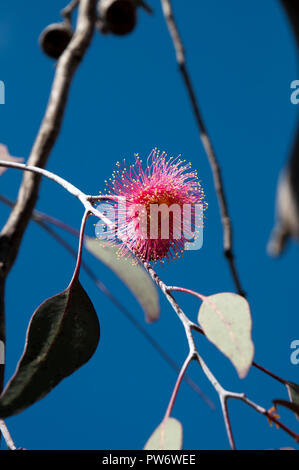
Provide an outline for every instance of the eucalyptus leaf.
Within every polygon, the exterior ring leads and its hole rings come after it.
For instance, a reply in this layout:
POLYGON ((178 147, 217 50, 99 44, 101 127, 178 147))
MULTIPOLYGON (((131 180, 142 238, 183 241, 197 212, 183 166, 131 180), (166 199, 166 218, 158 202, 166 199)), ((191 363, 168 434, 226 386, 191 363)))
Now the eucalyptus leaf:
POLYGON ((280 405, 285 407, 286 408, 287 408, 295 413, 298 418, 299 412, 299 405, 295 403, 290 402, 285 400, 279 399, 274 399, 273 402, 276 405, 280 405))
MULTIPOLYGON (((286 386, 287 388, 290 400, 290 401, 299 407, 299 387, 296 383, 290 382, 288 382, 286 386)), ((296 416, 299 421, 299 413, 297 413, 296 416)))
POLYGON ((155 430, 145 445, 144 450, 182 450, 183 434, 183 429, 181 423, 177 419, 173 418, 168 418, 159 425, 155 430))
POLYGON ((152 322, 158 320, 160 312, 159 299, 158 293, 156 287, 143 267, 139 264, 133 264, 133 257, 129 254, 124 258, 120 258, 117 253, 119 247, 111 245, 109 242, 93 238, 85 237, 85 244, 88 250, 96 257, 113 271, 125 284, 130 289, 144 311, 147 322, 152 322))
POLYGON ((98 318, 91 301, 78 280, 75 280, 71 287, 43 302, 33 315, 29 324, 24 351, 15 373, 9 382, 0 398, 0 417, 4 418, 20 412, 45 396, 64 378, 70 375, 88 361, 96 350, 100 335, 100 328, 98 318))
POLYGON ((232 293, 218 293, 205 298, 200 308, 198 315, 198 321, 202 328, 206 336, 221 352, 229 358, 235 367, 240 378, 244 378, 247 374, 252 363, 254 352, 254 347, 251 336, 252 323, 249 304, 242 296, 232 293))

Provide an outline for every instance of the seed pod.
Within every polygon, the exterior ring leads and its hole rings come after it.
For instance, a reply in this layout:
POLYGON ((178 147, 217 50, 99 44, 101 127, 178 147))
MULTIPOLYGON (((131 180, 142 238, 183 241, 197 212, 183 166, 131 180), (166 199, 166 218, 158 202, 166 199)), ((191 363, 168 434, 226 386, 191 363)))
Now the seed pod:
POLYGON ((134 28, 136 23, 137 9, 136 4, 136 0, 99 0, 98 7, 98 12, 102 21, 106 24, 108 29, 113 33, 117 35, 124 35, 130 33, 134 28))
POLYGON ((71 29, 67 24, 63 23, 53 23, 46 27, 41 34, 39 38, 39 44, 43 52, 50 57, 54 59, 58 59, 65 49, 69 43, 72 37, 73 33, 71 29))

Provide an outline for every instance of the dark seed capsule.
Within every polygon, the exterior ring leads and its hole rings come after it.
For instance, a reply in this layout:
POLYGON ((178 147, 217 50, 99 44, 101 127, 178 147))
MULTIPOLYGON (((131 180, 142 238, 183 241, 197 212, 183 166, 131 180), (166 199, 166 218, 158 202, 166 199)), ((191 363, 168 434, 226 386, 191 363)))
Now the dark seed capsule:
POLYGON ((106 24, 108 29, 113 33, 117 35, 124 35, 130 33, 134 28, 136 24, 136 0, 100 0, 98 4, 98 11, 102 21, 106 24))
POLYGON ((39 43, 42 50, 45 54, 54 59, 58 59, 65 49, 69 43, 72 37, 73 33, 70 27, 63 23, 54 23, 47 26, 41 34, 39 39, 39 43))

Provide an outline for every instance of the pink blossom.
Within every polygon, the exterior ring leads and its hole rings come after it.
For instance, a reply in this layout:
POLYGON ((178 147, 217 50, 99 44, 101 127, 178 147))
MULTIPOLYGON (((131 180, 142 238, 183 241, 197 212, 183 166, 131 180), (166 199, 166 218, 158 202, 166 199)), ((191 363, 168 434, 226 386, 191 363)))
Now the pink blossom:
POLYGON ((144 171, 138 154, 135 155, 135 163, 127 167, 124 160, 124 167, 117 163, 118 170, 114 172, 112 178, 106 183, 109 188, 109 195, 118 196, 120 200, 126 200, 120 211, 118 203, 118 215, 116 221, 119 237, 123 242, 120 248, 120 254, 124 255, 130 250, 143 260, 155 262, 174 259, 183 252, 185 242, 188 241, 182 229, 182 218, 168 209, 176 206, 182 214, 185 204, 193 207, 197 204, 202 204, 204 209, 208 206, 204 200, 204 194, 195 170, 191 170, 191 164, 181 160, 180 156, 167 158, 167 154, 154 149, 147 158, 147 164, 144 171), (153 218, 151 206, 159 206, 163 203, 167 209, 168 237, 162 234, 163 214, 158 215, 155 238, 152 235, 151 222, 153 218))

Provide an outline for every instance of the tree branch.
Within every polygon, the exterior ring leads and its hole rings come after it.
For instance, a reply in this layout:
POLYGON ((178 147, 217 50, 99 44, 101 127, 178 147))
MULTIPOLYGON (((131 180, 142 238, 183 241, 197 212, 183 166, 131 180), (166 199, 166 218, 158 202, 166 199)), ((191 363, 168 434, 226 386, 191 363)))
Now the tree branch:
MULTIPOLYGON (((76 30, 70 42, 58 61, 47 108, 28 160, 28 164, 42 167, 46 165, 49 156, 58 136, 62 122, 72 78, 88 47, 92 38, 96 17, 96 0, 80 0, 76 30)), ((37 200, 40 182, 40 175, 25 172, 18 194, 17 202, 0 234, 0 340, 5 341, 5 325, 4 292, 5 279, 13 265, 18 253, 22 238, 30 219, 37 200)), ((2 370, 0 376, 0 392, 3 387, 3 380, 4 371, 2 370)))
MULTIPOLYGON (((56 141, 60 130, 70 87, 73 76, 91 40, 96 16, 95 12, 96 0, 81 0, 78 17, 77 27, 73 37, 68 46, 58 61, 55 75, 49 100, 45 114, 28 160, 28 165, 37 166, 43 168, 56 141)), ((16 205, 12 211, 7 222, 2 230, 0 238, 0 276, 3 277, 7 275, 12 266, 17 255, 18 251, 23 235, 31 216, 33 208, 37 200, 40 181, 40 175, 25 173, 23 179, 19 192, 16 205)))
MULTIPOLYGON (((161 345, 154 338, 147 330, 137 318, 133 315, 127 309, 114 295, 97 276, 87 263, 82 260, 81 267, 98 288, 120 311, 144 337, 165 361, 176 373, 180 373, 180 368, 177 363, 173 360, 161 345)), ((32 216, 32 220, 43 229, 62 246, 65 250, 69 252, 73 258, 77 259, 77 251, 62 237, 54 230, 50 227, 49 223, 79 238, 80 232, 62 221, 40 211, 34 210, 32 216)), ((206 403, 211 409, 215 409, 214 403, 205 395, 197 384, 185 373, 183 379, 206 403)), ((0 201, 9 207, 13 207, 15 203, 1 194, 0 195, 0 201)))
POLYGON ((0 420, 0 430, 6 442, 7 446, 9 450, 17 450, 17 447, 16 447, 12 438, 4 421, 2 420, 0 420))
POLYGON ((174 16, 170 0, 161 0, 162 8, 164 15, 175 50, 177 62, 184 81, 184 82, 191 104, 196 122, 198 126, 201 140, 208 159, 213 176, 214 184, 218 200, 223 228, 223 238, 224 254, 228 262, 236 289, 239 294, 245 297, 246 296, 241 284, 240 278, 235 263, 233 248, 233 237, 231 220, 229 214, 227 202, 220 167, 210 138, 207 131, 200 109, 187 67, 183 43, 178 30, 174 16))
POLYGON ((66 7, 61 10, 61 15, 65 20, 66 22, 70 24, 71 22, 71 17, 73 12, 78 5, 80 0, 71 0, 71 1, 66 7))
POLYGON ((176 399, 179 388, 184 377, 187 369, 190 363, 194 358, 195 360, 195 356, 194 354, 189 352, 189 353, 180 371, 174 388, 172 394, 171 398, 164 417, 163 421, 166 421, 170 416, 176 399))
MULTIPOLYGON (((212 373, 199 354, 197 350, 193 336, 193 329, 201 332, 201 329, 187 317, 171 293, 172 290, 185 292, 196 296, 203 299, 202 295, 190 290, 173 286, 168 286, 162 281, 149 263, 140 259, 132 252, 136 259, 142 264, 153 280, 162 291, 181 321, 184 327, 189 347, 188 356, 178 379, 173 395, 170 406, 172 407, 175 398, 183 376, 190 361, 195 358, 201 366, 203 371, 218 393, 222 407, 226 427, 232 449, 235 449, 226 401, 230 398, 240 399, 260 413, 268 418, 299 442, 299 435, 291 430, 277 419, 271 415, 269 411, 248 399, 244 393, 236 393, 225 390, 212 373)), ((12 162, 0 161, 0 165, 11 167, 41 174, 62 185, 65 189, 78 198, 85 208, 85 215, 89 212, 102 220, 110 228, 114 229, 117 225, 105 216, 97 209, 93 207, 90 201, 99 197, 87 195, 67 181, 47 171, 34 167, 29 167, 23 164, 12 162)), ((109 199, 109 196, 101 196, 98 198, 109 199)), ((119 239, 125 243, 125 241, 120 236, 119 239)), ((83 228, 85 222, 83 218, 83 228)))
POLYGON ((198 352, 196 357, 198 361, 201 366, 204 373, 215 389, 217 391, 220 401, 224 418, 226 429, 231 447, 235 451, 235 445, 233 437, 231 425, 227 407, 227 401, 229 398, 241 400, 257 412, 263 415, 273 422, 282 429, 288 434, 297 442, 299 442, 299 435, 290 429, 263 407, 255 403, 246 397, 245 393, 237 393, 229 391, 223 388, 206 364, 198 352))

